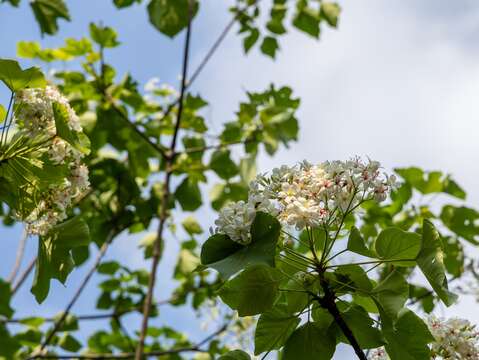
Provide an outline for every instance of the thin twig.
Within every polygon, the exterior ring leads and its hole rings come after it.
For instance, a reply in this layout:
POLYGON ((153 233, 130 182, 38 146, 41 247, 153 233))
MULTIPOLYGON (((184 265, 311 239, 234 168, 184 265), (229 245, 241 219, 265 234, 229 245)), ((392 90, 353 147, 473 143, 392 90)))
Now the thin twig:
POLYGON ((114 100, 109 97, 105 93, 105 97, 112 108, 120 117, 124 122, 126 124, 139 136, 164 158, 168 157, 164 149, 159 145, 150 140, 148 136, 144 133, 138 129, 138 128, 134 123, 130 121, 129 117, 118 107, 114 100))
POLYGON ((154 289, 156 281, 156 274, 161 254, 161 250, 163 238, 163 231, 168 214, 167 210, 170 194, 170 181, 173 169, 174 156, 170 156, 175 152, 182 116, 183 108, 183 101, 187 85, 187 77, 189 56, 192 16, 192 3, 191 0, 188 3, 188 23, 186 31, 182 70, 182 77, 178 111, 173 135, 169 151, 169 156, 166 160, 166 171, 163 195, 162 198, 161 211, 157 236, 155 240, 152 259, 152 264, 149 281, 147 295, 144 304, 143 316, 139 340, 135 356, 135 360, 141 360, 143 356, 144 344, 148 327, 148 322, 151 310, 154 289))
MULTIPOLYGON (((127 314, 131 313, 135 311, 140 311, 143 307, 141 304, 140 306, 132 307, 127 309, 105 313, 80 315, 75 315, 75 319, 78 321, 90 321, 107 319, 116 317, 120 317, 127 314)), ((31 317, 23 317, 25 318, 0 319, 0 323, 22 323, 28 320, 31 317)), ((155 306, 160 306, 169 304, 176 298, 172 298, 156 302, 157 303, 151 304, 155 306)), ((41 319, 45 322, 48 323, 57 321, 59 319, 56 317, 49 317, 41 319)))
MULTIPOLYGON (((193 346, 175 349, 155 351, 145 352, 142 354, 147 357, 152 356, 163 356, 187 352, 208 352, 208 349, 202 349, 202 346, 209 342, 218 335, 226 330, 228 324, 225 324, 219 329, 202 340, 193 346)), ((89 354, 67 355, 40 355, 36 358, 47 359, 132 359, 135 357, 135 353, 121 353, 117 354, 89 354)))
POLYGON ((253 137, 254 138, 250 138, 243 140, 228 142, 218 144, 202 146, 200 147, 193 147, 182 150, 174 153, 174 156, 177 156, 181 154, 188 154, 207 151, 208 150, 215 150, 224 148, 229 146, 246 144, 254 142, 258 141, 257 140, 257 139, 253 137))
POLYGON ((220 35, 207 53, 202 61, 196 69, 192 74, 187 84, 187 88, 189 88, 199 75, 208 62, 219 47, 235 23, 236 21, 236 17, 233 17, 223 30, 220 35))
MULTIPOLYGON (((185 90, 189 89, 193 83, 199 75, 218 48, 228 33, 231 29, 236 20, 234 16, 223 30, 220 35, 207 53, 205 57, 193 73, 190 80, 185 84, 185 90)), ((180 97, 179 97, 169 105, 164 113, 163 117, 165 118, 169 115, 176 105, 180 104, 180 97)))
POLYGON ((11 295, 13 296, 19 289, 23 284, 28 277, 31 271, 34 269, 37 258, 37 256, 35 256, 30 262, 29 264, 22 274, 21 274, 19 279, 16 284, 13 285, 11 291, 11 295))
POLYGON ((25 250, 26 243, 28 238, 28 234, 26 230, 26 228, 24 228, 20 239, 16 255, 16 257, 14 265, 7 279, 7 282, 12 283, 13 283, 20 269, 24 254, 25 250))

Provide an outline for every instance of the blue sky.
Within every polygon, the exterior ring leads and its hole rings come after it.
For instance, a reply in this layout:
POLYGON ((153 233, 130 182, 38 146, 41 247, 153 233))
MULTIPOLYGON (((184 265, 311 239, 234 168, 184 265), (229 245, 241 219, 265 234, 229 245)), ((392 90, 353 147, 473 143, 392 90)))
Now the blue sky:
MULTIPOLYGON (((279 153, 275 158, 261 157, 259 164, 262 172, 280 164, 306 159, 313 162, 329 159, 343 159, 356 154, 369 156, 382 162, 386 168, 415 165, 428 169, 439 169, 452 174, 468 193, 467 205, 479 208, 478 176, 479 130, 479 46, 476 41, 479 28, 479 6, 475 0, 450 1, 442 0, 393 0, 386 2, 380 0, 356 1, 340 1, 343 11, 338 30, 325 29, 320 43, 294 31, 283 40, 277 61, 273 62, 254 51, 247 57, 243 56, 240 40, 231 33, 195 84, 193 91, 199 91, 210 103, 205 116, 214 133, 222 123, 231 120, 245 90, 262 90, 272 81, 280 85, 290 85, 302 100, 299 116, 301 126, 299 143, 279 153)), ((25 0, 21 9, 0 6, 0 57, 14 57, 16 40, 38 40, 45 46, 60 45, 65 37, 78 37, 86 34, 89 22, 102 20, 104 24, 117 28, 122 46, 107 53, 107 61, 114 64, 120 74, 128 71, 142 83, 155 75, 177 87, 181 63, 182 35, 172 41, 156 32, 147 22, 144 6, 137 6, 121 11, 115 10, 108 0, 68 1, 73 17, 72 23, 62 22, 58 36, 41 38, 25 0)), ((228 1, 203 0, 199 18, 194 22, 191 69, 197 64, 229 19, 227 8, 228 1)), ((63 307, 72 291, 87 269, 88 264, 72 274, 65 287, 54 283, 51 297, 41 306, 36 305, 29 294, 27 285, 16 297, 15 302, 20 315, 35 313, 53 314, 63 307)), ((138 236, 122 236, 109 251, 108 257, 119 257, 133 267, 148 267, 136 249, 138 236)), ((0 230, 0 250, 4 255, 0 270, 5 275, 10 270, 20 233, 19 228, 0 230)), ((166 309, 158 321, 172 323, 198 337, 198 324, 182 311, 166 309)), ((465 297, 458 305, 441 310, 439 314, 464 316, 479 324, 479 314, 472 310, 477 304, 472 297, 465 297)), ((74 309, 78 313, 92 312, 95 298, 95 278, 74 309)), ((157 298, 165 298, 172 285, 164 276, 158 287, 157 298)), ((161 265, 160 274, 169 273, 175 258, 167 255, 161 265)), ((167 254, 174 253, 178 245, 174 239, 168 244, 167 254)), ((206 227, 212 222, 207 211, 203 211, 201 217, 206 227)), ((131 332, 137 329, 136 318, 127 324, 131 332)), ((89 322, 85 331, 92 331, 99 323, 89 322)), ((35 244, 32 240, 26 259, 31 257, 35 244)), ((477 249, 471 249, 471 254, 477 257, 477 249)), ((450 199, 437 199, 442 204, 450 199)), ((344 353, 339 353, 337 359, 344 358, 344 353)))

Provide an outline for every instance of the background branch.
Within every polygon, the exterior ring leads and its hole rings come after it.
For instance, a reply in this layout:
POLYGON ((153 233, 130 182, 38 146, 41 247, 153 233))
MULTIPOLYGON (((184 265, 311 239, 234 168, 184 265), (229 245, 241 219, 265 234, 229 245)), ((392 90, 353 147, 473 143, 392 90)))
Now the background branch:
POLYGON ((16 255, 16 257, 14 265, 7 279, 7 282, 12 283, 15 279, 20 269, 25 250, 26 243, 28 238, 28 234, 26 228, 24 228, 23 232, 20 239, 16 255))
POLYGON ((188 1, 188 23, 186 31, 182 70, 182 78, 178 112, 171 144, 169 148, 169 155, 166 161, 166 171, 164 187, 161 205, 161 211, 156 239, 154 245, 150 275, 147 294, 144 305, 143 318, 141 327, 140 336, 135 357, 136 360, 141 360, 143 356, 144 344, 148 326, 148 322, 151 310, 154 289, 156 281, 156 274, 161 254, 161 250, 163 238, 163 232, 166 220, 168 216, 168 206, 170 195, 170 181, 173 170, 174 154, 180 127, 183 109, 183 101, 186 90, 190 43, 192 14, 192 1, 188 1))
MULTIPOLYGON (((159 351, 144 352, 143 355, 148 357, 151 356, 156 356, 156 357, 169 355, 182 353, 187 352, 209 352, 201 347, 227 329, 227 323, 219 329, 205 338, 196 344, 190 347, 186 347, 174 349, 159 351)), ((89 354, 67 355, 40 355, 36 358, 43 359, 131 359, 135 357, 135 353, 122 353, 118 354, 89 354)))

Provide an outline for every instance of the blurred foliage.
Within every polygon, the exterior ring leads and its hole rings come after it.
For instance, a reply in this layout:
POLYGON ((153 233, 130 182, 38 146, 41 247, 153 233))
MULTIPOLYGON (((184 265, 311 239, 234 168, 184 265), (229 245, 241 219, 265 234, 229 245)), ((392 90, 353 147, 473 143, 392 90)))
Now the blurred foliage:
MULTIPOLYGON (((22 41, 17 44, 17 56, 45 65, 68 64, 47 80, 38 68, 21 69, 15 60, 0 60, 0 79, 13 94, 26 87, 44 87, 47 83, 56 85, 67 97, 78 115, 91 144, 86 160, 90 173, 91 191, 69 211, 70 218, 47 236, 38 238, 38 257, 32 292, 39 302, 48 297, 52 278, 65 282, 69 273, 87 262, 96 247, 114 243, 120 234, 146 233, 138 244, 146 259, 151 259, 156 232, 148 233, 164 210, 169 218, 170 235, 161 240, 168 243, 176 236, 180 244, 175 267, 171 273, 176 287, 168 299, 155 299, 151 318, 157 318, 163 305, 190 308, 204 316, 208 309, 224 308, 217 299, 218 292, 224 301, 242 315, 262 314, 259 318, 255 338, 255 354, 263 353, 289 344, 283 354, 285 358, 308 358, 316 352, 332 355, 337 341, 346 342, 336 325, 318 308, 312 308, 312 323, 300 324, 299 315, 309 301, 300 293, 288 293, 279 304, 274 294, 281 284, 272 264, 276 255, 279 232, 268 217, 259 217, 257 226, 269 229, 256 245, 245 249, 230 249, 228 255, 209 262, 200 248, 207 235, 193 212, 221 209, 227 202, 245 200, 249 183, 256 175, 256 159, 263 151, 272 156, 298 139, 299 124, 296 115, 300 102, 288 86, 271 85, 263 91, 248 91, 231 121, 224 121, 220 133, 212 133, 204 116, 210 103, 199 94, 188 91, 184 99, 179 141, 180 149, 168 155, 168 145, 174 131, 179 109, 178 92, 165 84, 157 84, 144 91, 131 73, 120 74, 108 60, 108 49, 121 46, 121 38, 113 28, 92 23, 87 36, 67 39, 56 47, 46 48, 37 42, 22 41), (229 278, 248 263, 243 254, 255 257, 253 270, 243 272, 225 284, 225 279, 199 264, 208 263, 229 278), (172 156, 172 196, 162 205, 167 156, 172 156), (243 286, 253 281, 257 284, 244 293, 243 286), (312 342, 303 340, 312 336, 325 341, 312 342)), ((457 280, 469 274, 467 246, 477 246, 479 239, 478 212, 464 204, 465 192, 451 177, 438 171, 428 172, 418 168, 396 169, 403 181, 386 205, 365 204, 361 219, 352 217, 345 220, 352 237, 340 234, 350 252, 370 256, 381 233, 391 227, 406 232, 413 243, 425 236, 424 224, 431 224, 442 236, 427 239, 443 253, 445 275, 457 280), (452 201, 438 210, 433 200, 438 194, 452 201)), ((122 325, 127 315, 141 312, 151 274, 142 269, 129 269, 117 259, 101 263, 98 269, 101 279, 96 307, 111 320, 108 328, 95 330, 84 343, 78 339, 79 329, 85 319, 69 314, 60 328, 54 329, 62 313, 51 319, 43 315, 15 320, 11 284, 0 279, 0 359, 25 359, 50 337, 47 354, 72 353, 104 354, 135 352, 139 334, 122 325)), ((398 336, 398 328, 417 335, 417 341, 422 347, 429 339, 416 315, 399 309, 406 301, 429 314, 441 301, 450 302, 453 298, 434 277, 433 271, 418 263, 435 292, 415 280, 416 269, 385 264, 376 269, 375 278, 368 279, 359 266, 334 272, 331 276, 339 281, 345 281, 352 300, 340 306, 341 313, 366 348, 376 347, 398 336), (384 312, 396 318, 395 328, 384 328, 381 334, 374 325, 379 303, 384 306, 384 312), (365 286, 377 294, 371 299, 351 290, 353 286, 365 286), (396 298, 402 299, 399 307, 396 298)), ((273 58, 278 54, 280 38, 292 27, 316 39, 324 27, 338 26, 339 5, 325 1, 299 0, 274 0, 271 4, 253 0, 240 0, 231 8, 246 53, 257 45, 262 53, 273 58)), ((40 164, 33 151, 27 161, 18 157, 18 147, 34 148, 35 144, 24 141, 6 143, 0 153, 0 215, 6 227, 17 223, 11 211, 21 201, 25 211, 35 206, 34 195, 21 192, 27 184, 34 183, 37 191, 42 191, 59 170, 40 164), (20 177, 13 169, 17 164, 22 169, 20 177)), ((136 5, 145 6, 149 22, 164 35, 175 38, 187 26, 189 14, 194 17, 201 9, 201 2, 169 0, 113 0, 113 4, 123 12, 136 5)), ((239 350, 229 351, 232 346, 239 347, 233 340, 251 329, 250 323, 228 311, 220 318, 231 332, 222 331, 201 346, 201 358, 248 359, 249 355, 239 350)), ((184 358, 181 349, 198 345, 181 333, 181 324, 148 326, 145 352, 172 351, 171 358, 184 358)), ((30 5, 42 34, 60 34, 63 22, 74 18, 64 0, 32 0, 30 5)), ((415 249, 427 259, 429 250, 421 245, 415 249)), ((0 106, 0 119, 5 121, 8 106, 0 106)), ((17 7, 21 0, 0 0, 17 7)), ((391 234, 385 233, 382 241, 391 241, 391 234)), ((297 245, 293 246, 297 252, 308 252, 297 245)))

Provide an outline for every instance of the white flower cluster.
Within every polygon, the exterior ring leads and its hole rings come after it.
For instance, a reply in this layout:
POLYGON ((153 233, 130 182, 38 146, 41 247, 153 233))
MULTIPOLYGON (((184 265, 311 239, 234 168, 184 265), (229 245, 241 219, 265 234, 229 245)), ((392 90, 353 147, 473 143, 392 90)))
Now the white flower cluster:
POLYGON ((68 113, 68 127, 73 131, 79 133, 83 131, 78 117, 66 98, 54 87, 48 86, 44 89, 26 89, 16 94, 16 109, 15 120, 18 130, 24 133, 27 137, 45 139, 39 151, 45 153, 50 161, 55 165, 67 165, 67 173, 60 183, 56 182, 51 185, 48 190, 40 194, 36 207, 24 220, 27 224, 27 233, 45 235, 52 226, 64 220, 67 216, 66 212, 74 200, 82 196, 89 187, 88 174, 88 168, 80 162, 84 155, 67 142, 57 136, 53 107, 54 102, 64 106, 68 113))
POLYGON ((428 320, 428 327, 436 341, 432 345, 432 358, 439 358, 445 360, 475 360, 479 359, 479 331, 467 320, 455 318, 447 319, 439 319, 431 316, 428 320))
POLYGON ((295 227, 298 231, 308 227, 318 227, 338 219, 338 215, 352 210, 362 202, 369 200, 380 202, 385 200, 391 188, 395 186, 396 179, 394 175, 389 176, 379 171, 381 165, 375 161, 364 162, 357 157, 347 161, 328 161, 318 165, 314 165, 304 162, 292 167, 284 166, 274 169, 270 176, 260 175, 250 185, 248 201, 228 205, 221 211, 218 219, 215 223, 217 227, 216 232, 227 234, 233 240, 244 244, 249 242, 249 227, 254 219, 255 211, 263 211, 277 217, 282 224, 295 227))
POLYGON ((368 360, 388 360, 389 358, 384 348, 382 346, 381 348, 375 349, 370 352, 368 356, 368 360))
MULTIPOLYGON (((431 345, 431 359, 454 360, 475 360, 479 359, 479 333, 474 326, 467 320, 455 318, 447 319, 439 319, 435 317, 428 317, 427 324, 429 329, 435 340, 431 345)), ((382 347, 369 352, 368 360, 388 360, 389 358, 384 348, 382 347)))
POLYGON ((174 88, 168 84, 164 83, 162 84, 158 77, 153 77, 145 84, 144 89, 147 94, 144 97, 147 102, 153 104, 158 104, 158 98, 164 98, 163 100, 168 101, 178 96, 178 92, 174 88))

